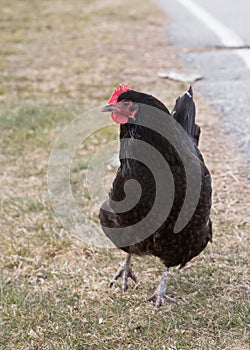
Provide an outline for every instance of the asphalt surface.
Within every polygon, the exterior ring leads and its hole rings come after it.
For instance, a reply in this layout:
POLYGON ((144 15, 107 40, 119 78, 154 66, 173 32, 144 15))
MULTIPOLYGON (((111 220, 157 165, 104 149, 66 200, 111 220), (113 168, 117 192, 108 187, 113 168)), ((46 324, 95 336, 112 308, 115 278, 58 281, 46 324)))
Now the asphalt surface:
POLYGON ((157 0, 158 4, 166 11, 171 20, 171 23, 167 33, 171 45, 178 46, 188 49, 180 56, 189 70, 199 73, 204 79, 195 83, 195 90, 200 91, 203 95, 209 99, 211 105, 220 113, 225 130, 228 133, 233 137, 237 146, 243 153, 250 166, 250 49, 250 27, 249 23, 250 7, 250 0, 244 0, 237 1, 233 0, 192 0, 185 3, 181 0, 157 0), (211 25, 209 21, 211 15, 228 30, 230 40, 235 32, 236 38, 233 48, 223 44, 223 39, 226 34, 222 28, 211 25), (207 18, 203 19, 190 8, 194 5, 198 5, 201 10, 206 12, 204 16, 208 14, 207 18), (241 57, 247 54, 247 60, 241 57), (199 51, 196 49, 204 49, 199 51))

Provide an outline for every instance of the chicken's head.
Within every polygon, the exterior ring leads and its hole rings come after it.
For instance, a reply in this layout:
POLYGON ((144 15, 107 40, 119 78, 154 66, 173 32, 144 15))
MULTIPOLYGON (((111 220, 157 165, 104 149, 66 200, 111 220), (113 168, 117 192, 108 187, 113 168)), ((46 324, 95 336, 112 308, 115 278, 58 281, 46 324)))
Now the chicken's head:
POLYGON ((139 107, 138 104, 127 99, 122 97, 124 93, 131 90, 131 87, 127 84, 120 84, 120 85, 116 87, 110 98, 108 102, 102 109, 103 112, 111 112, 111 116, 114 121, 118 124, 124 124, 128 123, 129 119, 134 119, 139 107))

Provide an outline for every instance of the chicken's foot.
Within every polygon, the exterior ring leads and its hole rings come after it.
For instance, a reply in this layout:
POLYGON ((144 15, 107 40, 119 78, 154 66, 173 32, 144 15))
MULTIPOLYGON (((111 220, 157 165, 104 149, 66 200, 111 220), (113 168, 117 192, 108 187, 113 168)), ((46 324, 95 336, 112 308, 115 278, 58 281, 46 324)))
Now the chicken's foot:
POLYGON ((125 291, 127 290, 128 286, 128 280, 129 276, 135 283, 138 283, 138 280, 135 274, 132 269, 131 258, 131 254, 128 254, 122 266, 121 266, 113 277, 113 278, 110 283, 110 287, 112 287, 115 281, 120 277, 122 277, 122 290, 125 291))
POLYGON ((164 270, 160 283, 154 294, 145 300, 145 302, 149 302, 153 301, 154 302, 156 307, 159 308, 162 304, 163 300, 166 300, 173 303, 177 303, 177 301, 173 298, 166 295, 166 284, 168 272, 168 268, 166 267, 165 266, 164 270))

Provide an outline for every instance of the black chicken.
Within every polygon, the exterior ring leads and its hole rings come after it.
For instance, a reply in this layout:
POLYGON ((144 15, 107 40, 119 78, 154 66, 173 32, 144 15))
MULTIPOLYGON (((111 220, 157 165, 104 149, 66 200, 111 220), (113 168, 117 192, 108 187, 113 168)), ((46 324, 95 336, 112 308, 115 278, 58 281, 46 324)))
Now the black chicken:
POLYGON ((178 265, 182 267, 189 261, 200 253, 212 239, 212 224, 209 217, 211 206, 211 178, 198 147, 200 128, 195 123, 195 107, 191 88, 182 96, 177 99, 171 114, 164 104, 152 96, 132 90, 129 85, 121 85, 116 88, 107 105, 103 107, 103 111, 110 111, 114 121, 120 124, 120 165, 115 178, 107 200, 101 207, 99 216, 102 227, 105 233, 115 245, 128 253, 124 263, 115 275, 110 284, 122 276, 122 289, 126 291, 128 276, 137 283, 137 279, 132 269, 131 260, 131 254, 143 255, 147 254, 159 257, 166 266, 159 286, 155 292, 147 301, 154 301, 158 308, 164 299, 174 302, 174 299, 166 295, 166 280, 169 267, 178 265), (136 184, 131 183, 131 178, 139 183, 141 188, 128 186, 136 184), (170 173, 162 171, 166 162, 170 173), (125 207, 119 207, 119 203, 126 203, 125 207), (157 210, 152 209, 157 201, 157 210), (145 145, 145 149, 141 149, 141 145, 145 145), (156 153, 150 151, 153 147, 156 153))

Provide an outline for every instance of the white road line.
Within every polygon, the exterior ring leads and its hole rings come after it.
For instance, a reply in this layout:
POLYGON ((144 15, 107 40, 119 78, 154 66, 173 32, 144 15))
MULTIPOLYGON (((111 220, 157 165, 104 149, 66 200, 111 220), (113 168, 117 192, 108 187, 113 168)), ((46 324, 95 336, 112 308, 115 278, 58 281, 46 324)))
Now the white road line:
POLYGON ((245 49, 243 50, 237 50, 236 52, 244 61, 249 69, 250 69, 250 49, 245 49))
MULTIPOLYGON (((236 33, 222 23, 217 19, 210 13, 201 7, 191 0, 177 0, 201 21, 221 40, 222 44, 226 47, 243 47, 245 44, 241 37, 236 33)), ((237 50, 236 52, 244 61, 250 70, 250 49, 245 49, 243 50, 237 50)))

